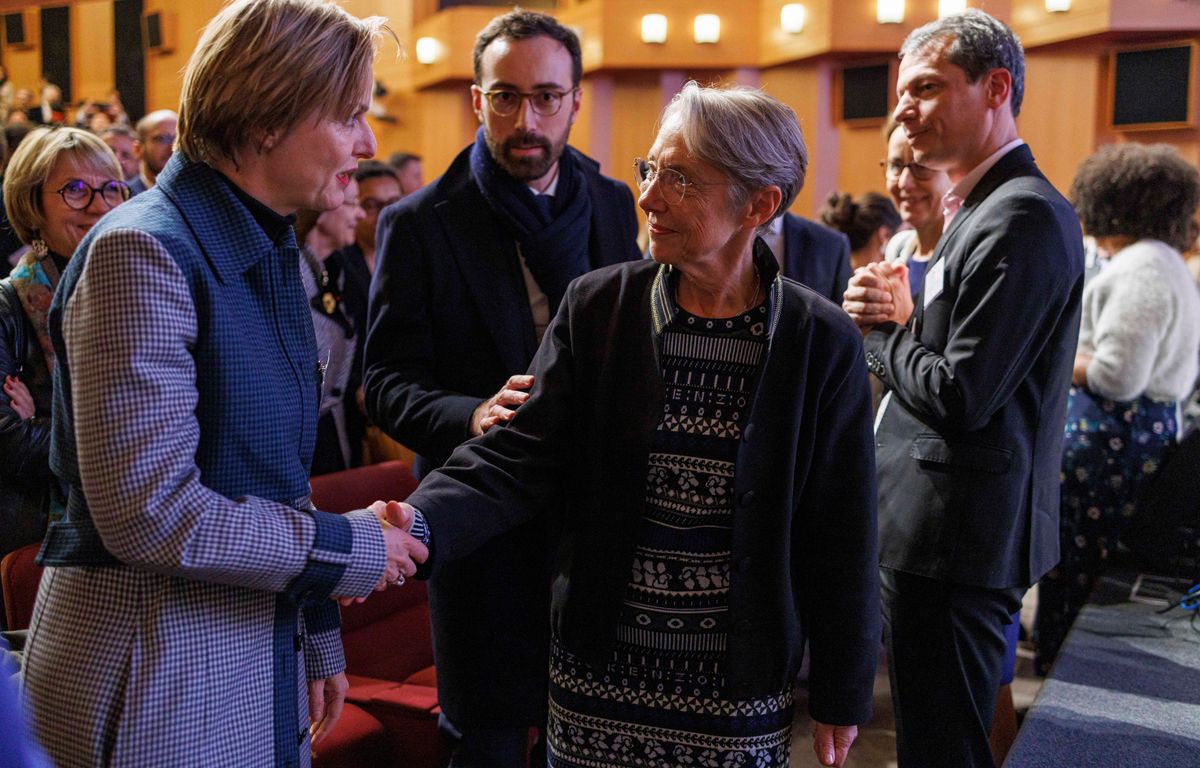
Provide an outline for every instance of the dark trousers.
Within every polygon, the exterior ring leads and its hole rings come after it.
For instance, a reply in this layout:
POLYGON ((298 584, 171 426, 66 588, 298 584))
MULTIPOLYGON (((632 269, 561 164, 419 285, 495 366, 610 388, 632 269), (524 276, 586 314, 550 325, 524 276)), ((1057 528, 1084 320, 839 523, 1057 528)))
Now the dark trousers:
POLYGON ((999 688, 1006 648, 1005 629, 1020 606, 1024 589, 989 589, 955 584, 883 568, 881 572, 883 616, 897 734, 897 749, 900 768, 966 768, 994 766, 989 741, 996 695, 999 688))
POLYGON ((535 768, 546 765, 543 739, 539 738, 530 754, 530 728, 458 728, 443 714, 439 716, 438 727, 441 737, 451 748, 451 760, 448 768, 535 768))

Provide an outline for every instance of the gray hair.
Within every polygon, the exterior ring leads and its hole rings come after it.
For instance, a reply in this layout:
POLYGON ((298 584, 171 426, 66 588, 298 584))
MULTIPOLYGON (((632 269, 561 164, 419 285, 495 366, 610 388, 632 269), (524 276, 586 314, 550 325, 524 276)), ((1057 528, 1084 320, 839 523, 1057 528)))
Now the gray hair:
POLYGON ((771 220, 782 214, 792 203, 803 186, 808 162, 808 154, 795 113, 791 108, 760 90, 743 86, 725 88, 703 87, 690 80, 665 108, 660 121, 660 129, 677 130, 690 156, 712 165, 731 180, 730 192, 733 202, 740 205, 754 191, 771 185, 778 186, 782 193, 781 201, 771 220))
POLYGON ((947 16, 924 25, 912 31, 901 46, 899 56, 902 60, 906 55, 916 53, 938 42, 949 41, 945 58, 952 64, 964 70, 970 82, 975 83, 991 69, 1004 68, 1011 74, 1012 82, 1010 105, 1013 117, 1019 115, 1024 89, 1024 54, 1019 40, 1009 27, 983 11, 973 8, 960 13, 947 16))

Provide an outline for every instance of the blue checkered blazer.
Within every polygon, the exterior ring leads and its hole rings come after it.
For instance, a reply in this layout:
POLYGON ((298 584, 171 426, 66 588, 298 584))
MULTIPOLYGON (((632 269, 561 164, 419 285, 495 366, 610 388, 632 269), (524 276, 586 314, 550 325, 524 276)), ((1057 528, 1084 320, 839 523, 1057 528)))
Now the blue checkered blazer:
POLYGON ((52 464, 71 489, 67 515, 49 530, 41 556, 47 566, 32 624, 25 675, 40 738, 57 765, 178 765, 295 766, 308 764, 306 680, 326 677, 344 668, 334 595, 367 595, 383 573, 385 553, 380 525, 368 511, 341 516, 311 510, 307 504, 307 471, 314 440, 319 385, 312 328, 300 283, 297 246, 291 233, 273 243, 215 171, 175 154, 153 189, 108 214, 80 245, 60 285, 51 314, 51 331, 58 354, 52 464))

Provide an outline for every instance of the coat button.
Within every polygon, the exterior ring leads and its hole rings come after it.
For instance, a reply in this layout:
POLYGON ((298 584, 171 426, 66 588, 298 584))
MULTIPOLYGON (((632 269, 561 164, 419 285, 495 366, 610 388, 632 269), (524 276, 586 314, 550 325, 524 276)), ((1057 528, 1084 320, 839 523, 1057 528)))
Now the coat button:
POLYGON ((740 505, 744 508, 752 507, 755 499, 755 494, 753 490, 749 490, 742 494, 740 501, 740 505))
POLYGON ((747 424, 742 433, 742 440, 747 443, 750 439, 754 430, 754 425, 752 423, 747 424))

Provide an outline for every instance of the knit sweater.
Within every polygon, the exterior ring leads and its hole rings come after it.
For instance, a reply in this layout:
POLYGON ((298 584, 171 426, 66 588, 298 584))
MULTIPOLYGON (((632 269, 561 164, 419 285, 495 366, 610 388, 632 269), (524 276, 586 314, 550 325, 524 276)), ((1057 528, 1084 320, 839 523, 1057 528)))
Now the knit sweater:
POLYGON ((1082 322, 1077 352, 1093 357, 1087 369, 1087 386, 1093 392, 1115 401, 1130 401, 1142 395, 1161 401, 1180 400, 1188 394, 1196 381, 1200 340, 1200 295, 1179 252, 1158 240, 1143 239, 1119 251, 1108 266, 1088 284, 1083 297, 1082 322))

